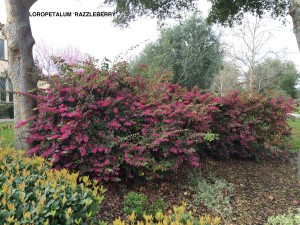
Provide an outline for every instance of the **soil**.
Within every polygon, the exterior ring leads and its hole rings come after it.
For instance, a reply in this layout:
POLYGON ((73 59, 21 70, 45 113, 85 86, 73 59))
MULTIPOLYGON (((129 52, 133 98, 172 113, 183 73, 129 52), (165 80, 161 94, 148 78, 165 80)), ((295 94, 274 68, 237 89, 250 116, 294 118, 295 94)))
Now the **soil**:
MULTIPOLYGON (((220 161, 212 158, 209 158, 202 162, 202 175, 206 177, 212 174, 218 178, 222 178, 235 185, 235 192, 231 200, 234 211, 228 220, 226 224, 239 225, 245 224, 258 225, 266 223, 269 216, 282 214, 290 212, 295 212, 297 208, 300 208, 300 181, 296 177, 296 165, 286 160, 257 161, 234 159, 225 160, 220 161)), ((164 198, 170 210, 175 205, 180 205, 182 201, 187 202, 190 209, 197 215, 211 214, 216 216, 217 214, 209 210, 202 205, 198 206, 193 205, 194 194, 191 190, 192 182, 190 174, 199 172, 197 171, 189 171, 185 169, 176 174, 171 174, 163 180, 143 182, 112 183, 106 185, 106 190, 105 198, 100 207, 99 218, 110 223, 116 218, 120 217, 125 219, 123 198, 128 192, 133 191, 143 193, 148 196, 149 204, 160 197, 164 198)))

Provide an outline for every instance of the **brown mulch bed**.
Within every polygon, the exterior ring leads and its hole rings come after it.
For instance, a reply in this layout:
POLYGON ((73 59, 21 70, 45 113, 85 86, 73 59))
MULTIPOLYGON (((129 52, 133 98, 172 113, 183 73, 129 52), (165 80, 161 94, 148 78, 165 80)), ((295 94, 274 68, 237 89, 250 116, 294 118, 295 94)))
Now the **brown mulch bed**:
MULTIPOLYGON (((254 161, 233 159, 220 161, 210 158, 202 163, 203 176, 207 176, 212 173, 217 177, 225 179, 226 181, 234 184, 235 188, 235 192, 232 198, 232 204, 234 211, 228 224, 238 225, 245 224, 251 224, 255 225, 264 224, 267 220, 267 216, 277 215, 293 211, 300 207, 300 181, 295 178, 296 166, 288 162, 278 161, 258 162, 254 161)), ((164 198, 170 208, 175 205, 179 205, 183 200, 190 205, 190 209, 196 212, 196 215, 202 215, 206 213, 213 214, 203 206, 193 206, 192 201, 194 197, 188 186, 191 185, 187 171, 183 170, 179 175, 170 174, 168 179, 149 182, 119 184, 109 184, 106 186, 107 190, 104 201, 101 205, 99 215, 100 218, 111 223, 113 219, 118 217, 125 218, 123 200, 125 195, 131 191, 141 192, 147 195, 149 199, 149 204, 156 199, 160 197, 164 198)))

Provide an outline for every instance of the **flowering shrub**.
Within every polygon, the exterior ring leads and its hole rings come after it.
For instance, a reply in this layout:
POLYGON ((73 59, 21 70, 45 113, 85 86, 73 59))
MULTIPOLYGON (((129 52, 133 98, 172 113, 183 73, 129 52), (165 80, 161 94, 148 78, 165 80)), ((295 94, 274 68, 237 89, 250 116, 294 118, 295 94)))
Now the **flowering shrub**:
POLYGON ((84 67, 76 70, 66 69, 64 76, 54 77, 51 83, 51 87, 37 97, 39 103, 37 116, 31 119, 29 134, 26 140, 33 146, 28 153, 39 155, 52 161, 54 167, 59 168, 63 167, 91 175, 100 180, 119 180, 123 173, 128 177, 144 176, 146 178, 153 178, 161 175, 170 170, 176 170, 185 162, 192 166, 199 166, 199 158, 196 150, 205 142, 205 138, 210 128, 211 112, 217 109, 211 102, 215 99, 209 94, 201 94, 199 90, 195 89, 189 92, 185 89, 178 86, 166 83, 149 83, 143 78, 128 74, 124 63, 114 68, 114 72, 110 73, 106 70, 99 70, 89 63, 84 67))
POLYGON ((212 127, 211 125, 212 132, 219 134, 219 139, 212 142, 208 152, 219 157, 228 157, 233 155, 239 157, 245 158, 250 157, 261 158, 265 157, 276 156, 281 153, 287 146, 287 139, 291 133, 291 129, 287 123, 287 113, 292 112, 293 108, 295 105, 293 100, 285 100, 281 97, 275 98, 266 97, 262 95, 256 94, 249 95, 249 93, 234 92, 220 99, 217 106, 220 110, 212 114, 213 120, 212 127))
POLYGON ((91 181, 86 177, 78 178, 78 174, 70 173, 65 169, 59 171, 55 170, 51 170, 51 165, 42 158, 38 157, 29 158, 24 156, 24 152, 10 149, 0 148, 0 184, 1 188, 0 195, 0 224, 67 224, 98 224, 97 216, 99 208, 99 204, 102 202, 104 189, 98 185, 96 187, 97 181, 91 181), (83 179, 80 184, 76 183, 78 179, 83 179))
POLYGON ((158 82, 130 74, 128 70, 128 64, 123 62, 115 65, 111 72, 105 67, 100 70, 96 68, 93 63, 87 61, 83 67, 68 67, 62 68, 63 76, 54 77, 51 81, 51 87, 37 96, 38 102, 38 115, 30 119, 29 133, 27 140, 32 147, 29 152, 51 160, 55 168, 67 168, 81 173, 90 175, 99 180, 110 180, 117 181, 123 176, 131 178, 136 177, 144 177, 148 179, 163 176, 168 170, 176 170, 184 164, 199 167, 199 158, 204 152, 220 157, 229 157, 233 155, 240 157, 260 157, 277 155, 284 149, 290 130, 286 122, 287 114, 293 107, 293 103, 280 98, 269 98, 255 94, 249 95, 236 92, 221 98, 213 96, 209 93, 203 94, 196 88, 189 91, 177 85, 171 84, 164 79, 158 82))

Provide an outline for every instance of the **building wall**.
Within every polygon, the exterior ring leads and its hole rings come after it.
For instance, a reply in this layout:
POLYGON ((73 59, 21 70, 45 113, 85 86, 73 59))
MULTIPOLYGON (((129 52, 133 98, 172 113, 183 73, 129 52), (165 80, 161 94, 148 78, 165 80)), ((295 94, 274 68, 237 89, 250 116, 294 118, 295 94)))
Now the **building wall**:
MULTIPOLYGON (((7 46, 7 42, 5 39, 5 38, 2 33, 2 29, 4 25, 0 23, 0 39, 3 39, 4 41, 4 58, 0 58, 0 81, 4 83, 6 91, 10 89, 9 86, 9 82, 8 78, 5 78, 6 76, 6 73, 4 73, 8 68, 8 55, 7 46), (3 78, 4 78, 6 79, 4 81, 3 78)), ((9 97, 9 93, 7 92, 8 93, 1 92, 4 90, 0 90, 1 91, 0 96, 0 103, 7 102, 12 102, 12 97, 9 97), (5 95, 4 97, 2 96, 5 95)))
MULTIPOLYGON (((12 85, 10 80, 8 79, 7 74, 6 72, 8 68, 8 57, 7 40, 6 42, 4 35, 3 37, 2 29, 4 25, 0 23, 0 39, 3 39, 4 41, 4 58, 0 58, 0 105, 4 103, 10 103, 12 104, 13 102, 12 85), (3 91, 4 85, 5 87, 5 91, 3 91)), ((39 80, 37 86, 39 88, 45 89, 49 88, 49 83, 48 85, 47 81, 39 80)))
POLYGON ((0 73, 4 72, 4 70, 8 68, 8 61, 2 60, 0 58, 0 73))
POLYGON ((6 42, 5 38, 2 33, 2 29, 4 25, 0 23, 0 39, 3 39, 4 41, 4 59, 1 59, 0 57, 0 73, 4 71, 4 70, 8 68, 8 57, 7 44, 7 40, 6 42))

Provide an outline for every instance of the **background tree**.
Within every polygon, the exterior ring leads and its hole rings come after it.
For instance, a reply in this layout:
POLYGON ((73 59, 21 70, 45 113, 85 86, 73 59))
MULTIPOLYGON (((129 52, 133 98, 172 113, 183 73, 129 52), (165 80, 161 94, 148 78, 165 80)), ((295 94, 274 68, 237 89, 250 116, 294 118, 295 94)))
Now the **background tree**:
POLYGON ((194 15, 180 24, 167 29, 162 30, 159 39, 155 42, 151 43, 146 47, 138 58, 135 64, 147 64, 151 67, 155 66, 160 68, 163 70, 170 70, 174 73, 173 80, 174 83, 180 83, 186 87, 191 88, 196 85, 203 89, 207 89, 211 86, 214 76, 219 70, 222 64, 223 55, 219 39, 219 37, 205 21, 200 16, 194 15))
MULTIPOLYGON (((8 72, 14 87, 14 91, 19 92, 27 92, 37 87, 38 76, 34 72, 34 62, 32 54, 32 48, 35 42, 32 35, 29 17, 29 11, 31 7, 37 0, 5 0, 7 16, 7 23, 3 29, 3 32, 8 42, 9 62, 9 67, 8 72)), ((191 0, 186 1, 180 0, 167 0, 163 1, 145 0, 130 1, 122 0, 106 0, 105 3, 114 5, 118 14, 116 21, 120 24, 125 24, 139 16, 151 14, 161 20, 165 18, 170 18, 180 16, 180 11, 184 9, 196 9, 191 0)), ((15 120, 15 124, 18 124, 21 120, 25 120, 34 115, 34 109, 36 105, 36 101, 32 98, 26 95, 16 95, 14 98, 15 120)), ((18 149, 28 149, 24 136, 26 129, 25 127, 19 129, 15 129, 15 147, 18 149)))
POLYGON ((165 19, 169 18, 178 19, 185 18, 187 14, 193 11, 197 11, 197 6, 194 4, 195 0, 164 0, 160 1, 154 0, 137 0, 133 1, 123 0, 105 0, 103 4, 115 6, 115 10, 117 14, 114 20, 115 23, 120 26, 128 26, 131 21, 133 21, 142 16, 146 16, 152 18, 157 18, 159 25, 163 23, 165 19))
POLYGON ((240 81, 239 80, 240 76, 240 72, 237 66, 232 62, 228 62, 224 64, 222 68, 215 77, 212 85, 211 88, 212 91, 217 93, 222 96, 225 96, 226 93, 233 90, 237 90, 241 89, 240 81))
POLYGON ((290 61, 282 61, 278 59, 268 59, 256 67, 256 71, 255 72, 259 78, 256 85, 259 89, 260 92, 265 93, 269 90, 274 90, 278 92, 282 92, 286 93, 290 97, 297 99, 297 90, 296 86, 298 82, 300 75, 294 63, 290 61))
POLYGON ((232 26, 236 22, 240 23, 243 18, 245 13, 250 13, 256 16, 261 17, 265 14, 270 14, 274 18, 283 18, 288 15, 290 15, 293 21, 295 35, 298 43, 298 47, 300 50, 300 0, 276 0, 278 1, 270 0, 234 0, 236 1, 228 0, 209 0, 212 4, 211 10, 208 18, 209 22, 216 22, 225 25, 232 26))
POLYGON ((73 46, 69 46, 64 48, 58 49, 56 49, 49 45, 45 42, 44 41, 40 41, 34 45, 33 52, 35 64, 38 68, 45 75, 51 75, 57 73, 59 69, 53 60, 53 57, 60 58, 66 61, 64 62, 68 64, 73 64, 77 62, 86 60, 88 57, 88 55, 83 53, 77 48, 73 46))
POLYGON ((255 17, 252 17, 249 15, 242 20, 242 24, 233 28, 229 29, 230 35, 229 35, 231 42, 234 40, 234 43, 230 44, 227 53, 230 59, 236 63, 240 70, 244 81, 246 90, 250 92, 259 92, 262 84, 269 78, 269 74, 265 74, 265 77, 259 76, 255 72, 257 66, 269 57, 278 55, 279 51, 275 51, 265 47, 265 43, 271 40, 271 31, 275 29, 268 25, 268 20, 255 17))
MULTIPOLYGON (((297 98, 299 99, 300 96, 300 87, 298 85, 296 89, 297 89, 297 98)), ((298 99, 298 103, 299 101, 298 99)))

